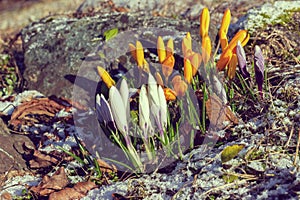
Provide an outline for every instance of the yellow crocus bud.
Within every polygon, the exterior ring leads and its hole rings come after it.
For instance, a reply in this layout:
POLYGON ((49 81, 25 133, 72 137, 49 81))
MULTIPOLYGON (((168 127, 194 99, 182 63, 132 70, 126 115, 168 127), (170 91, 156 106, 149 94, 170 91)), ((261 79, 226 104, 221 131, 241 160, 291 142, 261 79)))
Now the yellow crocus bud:
POLYGON ((139 68, 143 68, 144 60, 144 52, 143 47, 141 43, 142 42, 136 41, 136 51, 137 63, 139 68))
POLYGON ((205 64, 209 61, 212 49, 211 42, 211 41, 208 35, 206 35, 202 40, 202 56, 204 64, 205 64))
POLYGON ((191 63, 189 59, 184 59, 184 77, 187 82, 188 83, 190 84, 192 80, 192 67, 191 63))
POLYGON ((221 26, 219 32, 219 36, 222 50, 223 50, 227 47, 228 43, 227 35, 228 29, 230 24, 231 14, 229 9, 227 9, 224 13, 222 20, 221 26))
POLYGON ((162 63, 163 63, 167 56, 166 53, 164 42, 161 36, 159 36, 157 42, 157 53, 159 58, 159 62, 162 63))
POLYGON ((200 18, 200 35, 203 39, 206 35, 208 35, 209 26, 210 20, 210 16, 208 8, 204 8, 201 13, 200 18))
POLYGON ((164 88, 164 94, 167 101, 172 101, 176 100, 176 92, 173 90, 169 88, 164 88))
POLYGON ((129 50, 132 56, 137 63, 137 61, 136 48, 134 44, 130 43, 129 44, 129 50))
POLYGON ((244 46, 245 46, 249 40, 250 36, 246 30, 240 30, 232 39, 228 45, 228 47, 226 48, 228 48, 232 51, 236 48, 238 40, 239 41, 240 41, 243 47, 244 46))
POLYGON ((110 88, 115 85, 115 82, 111 77, 107 71, 103 68, 99 66, 97 68, 98 73, 102 80, 106 85, 109 89, 110 88))
POLYGON ((175 59, 173 55, 170 55, 170 56, 166 58, 162 64, 162 70, 163 74, 166 78, 167 79, 171 74, 172 73, 175 62, 175 59))
POLYGON ((230 61, 232 57, 232 51, 228 48, 226 48, 224 52, 221 54, 220 58, 217 63, 216 66, 219 71, 223 70, 228 64, 230 61))
POLYGON ((191 57, 192 71, 192 75, 195 76, 197 72, 202 60, 202 56, 198 53, 194 53, 191 57))
POLYGON ((228 66, 228 68, 227 75, 230 80, 231 80, 235 77, 236 71, 236 67, 238 62, 236 54, 233 54, 228 66))
POLYGON ((175 82, 180 82, 181 81, 181 77, 178 73, 178 75, 174 76, 172 80, 171 81, 173 86, 177 83, 175 82))
POLYGON ((166 57, 170 57, 169 56, 174 54, 174 43, 172 38, 170 38, 167 43, 166 56, 166 57))

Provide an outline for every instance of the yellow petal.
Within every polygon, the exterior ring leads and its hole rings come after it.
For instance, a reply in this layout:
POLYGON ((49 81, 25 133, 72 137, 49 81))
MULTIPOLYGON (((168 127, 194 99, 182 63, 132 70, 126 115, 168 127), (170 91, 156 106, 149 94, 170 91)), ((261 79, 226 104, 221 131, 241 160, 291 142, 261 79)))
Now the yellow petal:
POLYGON ((115 85, 115 82, 111 77, 107 71, 103 68, 99 66, 97 68, 98 73, 102 80, 106 85, 109 89, 110 88, 115 85))
POLYGON ((186 81, 188 81, 186 82, 190 84, 192 80, 192 67, 191 63, 189 59, 184 59, 184 75, 186 81))
POLYGON ((167 43, 166 55, 167 53, 166 57, 170 57, 169 56, 174 54, 174 43, 172 38, 170 38, 167 43))
POLYGON ((176 92, 173 90, 169 88, 164 88, 164 94, 167 101, 172 101, 176 100, 176 92))
POLYGON ((143 66, 144 60, 144 52, 143 47, 141 43, 142 42, 137 41, 136 44, 136 49, 137 63, 140 68, 144 67, 143 66))
POLYGON ((166 52, 164 42, 161 36, 159 36, 157 42, 157 53, 159 58, 159 62, 162 63, 163 63, 163 62, 166 58, 166 52))
POLYGON ((234 49, 236 46, 238 41, 240 41, 242 45, 242 46, 246 46, 245 45, 248 41, 250 37, 250 36, 246 30, 240 30, 232 39, 228 45, 227 49, 228 48, 232 50, 230 51, 234 50, 234 49))
POLYGON ((192 71, 192 75, 195 76, 201 63, 202 59, 201 55, 198 53, 194 53, 191 57, 192 71))
POLYGON ((170 56, 166 58, 162 64, 162 70, 163 74, 167 79, 170 76, 173 70, 174 65, 175 63, 175 59, 173 55, 170 55, 170 56))
POLYGON ((227 9, 224 13, 222 20, 221 26, 219 32, 219 36, 221 44, 221 46, 222 50, 224 50, 228 44, 227 35, 228 29, 230 24, 231 14, 229 9, 227 9))
POLYGON ((202 40, 202 55, 203 61, 205 64, 209 61, 212 49, 211 45, 211 41, 208 35, 206 35, 202 40))
POLYGON ((204 36, 208 35, 209 26, 210 20, 210 16, 208 8, 204 8, 201 13, 200 18, 200 35, 203 39, 204 37, 204 36))
POLYGON ((149 73, 150 71, 149 65, 147 61, 145 59, 143 60, 143 64, 142 68, 144 71, 149 73))
POLYGON ((137 63, 136 47, 133 45, 135 44, 129 43, 129 49, 131 53, 132 56, 137 63))
POLYGON ((227 74, 230 80, 234 78, 235 76, 236 71, 236 67, 238 62, 236 54, 233 54, 231 59, 229 63, 227 74))
POLYGON ((179 75, 175 75, 171 81, 173 86, 177 83, 175 82, 180 82, 181 80, 181 76, 179 75))
POLYGON ((232 51, 230 49, 226 48, 226 49, 221 55, 219 60, 216 65, 216 67, 217 67, 219 71, 223 70, 228 64, 232 57, 232 51))
POLYGON ((157 72, 156 71, 155 76, 157 83, 163 87, 164 85, 163 80, 159 72, 157 72))

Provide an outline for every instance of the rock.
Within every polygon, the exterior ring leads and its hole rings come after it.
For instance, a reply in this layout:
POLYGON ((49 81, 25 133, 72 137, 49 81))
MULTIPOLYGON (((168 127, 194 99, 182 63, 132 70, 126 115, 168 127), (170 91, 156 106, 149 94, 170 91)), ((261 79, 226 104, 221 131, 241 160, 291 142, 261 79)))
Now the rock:
POLYGON ((26 166, 26 161, 23 159, 21 154, 24 153, 22 146, 24 142, 25 143, 31 146, 33 146, 33 144, 29 138, 27 136, 21 135, 10 134, 8 130, 8 129, 4 123, 0 117, 0 171, 0 175, 11 170, 22 170, 26 169, 27 165, 26 166))
MULTIPOLYGON (((190 30, 193 38, 198 37, 199 27, 199 22, 191 22, 184 20, 180 20, 158 17, 153 17, 143 13, 130 14, 128 13, 113 13, 109 14, 98 15, 91 17, 78 18, 60 17, 55 18, 50 17, 34 23, 24 28, 21 33, 22 37, 24 53, 24 62, 25 66, 24 77, 28 82, 28 89, 35 89, 46 95, 54 95, 67 97, 71 98, 73 85, 66 77, 74 77, 82 64, 82 60, 98 45, 103 45, 105 40, 103 36, 104 32, 111 29, 116 28, 121 32, 128 31, 136 28, 137 32, 141 29, 149 27, 155 27, 157 34, 165 34, 160 31, 164 28, 171 32, 176 32, 177 36, 182 37, 190 30)), ((146 34, 148 38, 153 39, 154 46, 158 36, 148 31, 146 34)), ((210 28, 210 34, 213 39, 218 29, 211 25, 210 28)), ((113 49, 120 49, 120 43, 116 41, 115 46, 109 46, 113 49)), ((177 45, 181 47, 181 38, 177 45)), ((123 38, 124 42, 128 43, 127 38, 123 38)), ((128 50, 128 44, 123 48, 128 50)), ((179 48, 178 53, 182 53, 179 48)), ((139 38, 138 34, 134 37, 139 38)), ((198 42, 193 42, 198 45, 198 42)))

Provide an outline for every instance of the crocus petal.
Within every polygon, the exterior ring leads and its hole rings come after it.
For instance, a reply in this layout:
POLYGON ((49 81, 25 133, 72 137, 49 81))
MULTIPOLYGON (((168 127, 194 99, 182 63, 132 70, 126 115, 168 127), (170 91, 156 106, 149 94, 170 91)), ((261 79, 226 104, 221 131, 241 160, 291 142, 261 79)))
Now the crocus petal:
POLYGON ((195 76, 201 63, 202 59, 201 55, 198 53, 194 53, 191 57, 192 71, 192 75, 195 76))
POLYGON ((163 87, 164 85, 163 80, 159 72, 157 72, 156 71, 155 76, 157 83, 163 87))
POLYGON ((259 46, 256 45, 255 48, 254 61, 254 65, 256 81, 258 86, 258 90, 259 90, 261 96, 263 95, 262 90, 263 85, 264 81, 264 58, 261 50, 259 46))
POLYGON ((157 42, 157 53, 159 58, 159 62, 162 63, 163 63, 163 62, 166 58, 166 51, 165 47, 164 42, 161 36, 159 36, 157 42))
POLYGON ((159 105, 159 99, 157 89, 157 83, 154 78, 151 74, 149 74, 148 81, 148 97, 150 106, 152 107, 152 105, 159 105))
POLYGON ((166 58, 162 64, 162 71, 165 77, 168 78, 170 75, 172 73, 175 62, 175 59, 173 55, 170 55, 170 56, 166 58))
POLYGON ((161 86, 158 86, 158 94, 160 102, 160 121, 163 128, 164 129, 166 127, 167 123, 167 105, 166 98, 164 94, 164 92, 161 86))
POLYGON ((223 50, 227 47, 228 43, 227 36, 228 29, 230 24, 231 14, 229 9, 227 9, 224 13, 222 20, 221 26, 219 32, 219 36, 222 50, 223 50))
POLYGON ((220 71, 224 69, 228 64, 232 57, 232 51, 230 49, 226 48, 225 52, 222 53, 219 60, 218 61, 216 65, 217 69, 220 71))
POLYGON ((144 52, 143 47, 141 43, 142 42, 136 41, 136 51, 137 63, 140 68, 143 68, 144 60, 144 52))
POLYGON ((237 62, 237 58, 236 54, 233 54, 231 59, 229 63, 227 74, 227 75, 231 81, 235 76, 237 63, 238 61, 237 62))
POLYGON ((126 135, 127 135, 128 131, 128 127, 126 111, 123 103, 120 103, 120 99, 122 99, 122 97, 121 95, 115 86, 112 86, 109 91, 109 97, 111 110, 117 126, 119 131, 123 134, 126 135))
POLYGON ((173 77, 171 81, 172 81, 173 87, 176 82, 180 82, 181 81, 181 77, 178 73, 178 75, 176 75, 173 77))
POLYGON ((98 73, 102 80, 106 85, 109 89, 110 88, 115 85, 115 82, 111 77, 107 71, 103 68, 99 66, 97 68, 98 73))
POLYGON ((172 87, 174 87, 174 91, 175 91, 178 97, 180 97, 184 96, 186 91, 188 87, 188 86, 185 81, 182 80, 178 82, 175 82, 174 86, 172 87))
POLYGON ((209 61, 212 49, 211 45, 211 41, 208 35, 206 35, 202 40, 202 55, 203 61, 205 64, 209 61))
POLYGON ((125 109, 125 110, 128 118, 130 115, 129 100, 129 90, 128 85, 126 79, 122 79, 120 86, 120 92, 122 99, 125 109))
POLYGON ((242 46, 245 46, 248 41, 250 36, 246 30, 240 30, 232 39, 228 45, 229 46, 225 49, 230 49, 232 51, 234 50, 236 46, 238 41, 241 41, 242 46))
POLYGON ((140 90, 139 99, 139 125, 144 132, 145 135, 151 123, 150 122, 150 117, 149 102, 147 94, 146 87, 147 86, 143 85, 142 86, 140 90))
POLYGON ((132 56, 137 63, 137 61, 136 48, 134 44, 130 43, 129 44, 129 51, 130 51, 132 56))
POLYGON ((192 80, 192 67, 191 63, 189 59, 184 59, 184 77, 187 82, 188 83, 190 84, 192 80))
POLYGON ((236 49, 236 53, 238 61, 238 64, 241 71, 241 75, 242 75, 244 79, 250 78, 250 75, 248 71, 247 70, 246 59, 246 55, 244 50, 242 46, 240 41, 238 41, 236 49))
POLYGON ((166 55, 167 53, 166 57, 170 57, 169 56, 174 54, 174 43, 172 38, 170 38, 167 43, 166 55))
POLYGON ((208 8, 204 8, 201 13, 200 18, 200 35, 203 39, 206 35, 208 35, 209 26, 210 20, 210 16, 208 8))
POLYGON ((172 101, 176 100, 176 92, 173 90, 169 88, 164 88, 164 92, 166 100, 168 101, 172 101))

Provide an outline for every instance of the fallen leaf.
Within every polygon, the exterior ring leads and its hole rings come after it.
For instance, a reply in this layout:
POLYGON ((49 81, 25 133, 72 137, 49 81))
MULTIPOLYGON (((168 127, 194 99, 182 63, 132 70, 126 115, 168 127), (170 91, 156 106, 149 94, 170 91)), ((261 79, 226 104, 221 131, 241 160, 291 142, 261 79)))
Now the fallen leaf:
POLYGON ((117 169, 115 165, 109 165, 108 163, 101 159, 97 159, 97 161, 99 165, 101 171, 105 173, 108 173, 117 172, 117 169))
POLYGON ((225 104, 226 105, 222 104, 222 103, 220 99, 216 94, 212 94, 206 102, 205 107, 206 105, 206 111, 210 122, 210 126, 214 128, 221 129, 222 129, 225 127, 224 123, 228 122, 231 124, 238 124, 239 121, 235 114, 232 112, 229 106, 225 104))
POLYGON ((85 196, 90 190, 98 187, 94 182, 88 181, 86 182, 80 182, 76 184, 71 188, 70 187, 64 188, 64 189, 57 192, 51 193, 49 197, 49 200, 54 200, 61 199, 68 200, 75 199, 79 199, 85 196))
POLYGON ((67 176, 66 176, 65 172, 64 167, 60 167, 50 178, 48 175, 45 175, 40 183, 36 186, 29 188, 29 191, 33 193, 38 196, 47 196, 52 193, 57 191, 61 190, 67 186, 68 182, 67 176))
POLYGON ((229 161, 234 158, 234 157, 238 155, 238 153, 246 146, 243 144, 234 144, 236 145, 228 146, 222 151, 221 155, 221 159, 222 163, 228 162, 229 161))

